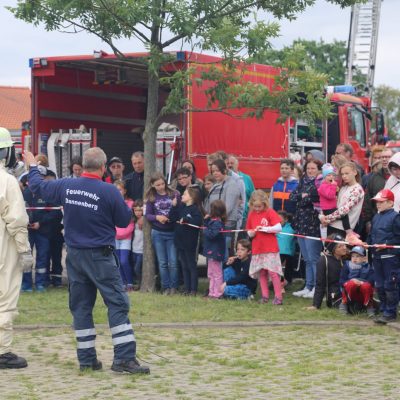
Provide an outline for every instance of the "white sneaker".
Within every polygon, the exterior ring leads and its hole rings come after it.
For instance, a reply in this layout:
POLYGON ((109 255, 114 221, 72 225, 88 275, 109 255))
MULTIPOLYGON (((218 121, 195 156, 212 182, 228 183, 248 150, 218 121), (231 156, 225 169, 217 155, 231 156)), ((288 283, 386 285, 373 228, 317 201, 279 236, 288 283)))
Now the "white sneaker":
POLYGON ((310 292, 310 291, 306 286, 305 288, 299 291, 295 292, 293 292, 293 295, 296 297, 302 297, 310 292))
POLYGON ((314 287, 311 291, 309 289, 308 293, 307 293, 302 296, 303 298, 312 299, 314 297, 315 289, 314 287))

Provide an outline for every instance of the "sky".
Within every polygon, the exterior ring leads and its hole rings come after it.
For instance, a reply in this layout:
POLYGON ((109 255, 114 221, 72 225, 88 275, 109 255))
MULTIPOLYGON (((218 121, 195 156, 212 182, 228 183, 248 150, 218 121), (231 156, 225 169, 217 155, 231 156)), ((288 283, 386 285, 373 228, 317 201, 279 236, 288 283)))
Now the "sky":
MULTIPOLYGON (((0 0, 0 25, 2 33, 0 41, 1 60, 0 65, 0 85, 13 86, 30 86, 30 70, 28 66, 28 58, 65 55, 92 54, 94 50, 103 50, 107 52, 111 52, 107 45, 95 36, 84 33, 80 33, 76 35, 56 32, 47 32, 41 27, 37 27, 16 19, 4 6, 8 5, 12 6, 16 4, 17 0, 0 0)), ((342 9, 323 0, 317 0, 316 5, 298 16, 297 20, 290 22, 286 20, 281 21, 281 36, 271 42, 278 49, 286 45, 290 45, 294 39, 303 38, 309 40, 317 40, 321 38, 326 42, 348 39, 350 20, 350 8, 342 9)), ((383 84, 400 89, 400 76, 398 72, 400 63, 400 26, 398 22, 400 13, 400 0, 384 0, 382 5, 375 78, 375 86, 383 84)), ((130 52, 144 50, 134 41, 123 40, 118 42, 118 47, 123 51, 130 52)))

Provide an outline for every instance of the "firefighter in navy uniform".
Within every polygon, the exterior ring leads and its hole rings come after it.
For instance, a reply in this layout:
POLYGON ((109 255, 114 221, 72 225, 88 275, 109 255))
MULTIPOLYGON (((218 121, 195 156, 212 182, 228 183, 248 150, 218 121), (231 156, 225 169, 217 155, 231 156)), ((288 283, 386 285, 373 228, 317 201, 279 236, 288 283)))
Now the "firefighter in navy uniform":
POLYGON ((132 326, 128 318, 129 300, 123 289, 117 259, 114 253, 115 233, 115 226, 126 227, 131 220, 131 212, 116 187, 102 181, 102 177, 106 169, 106 154, 97 147, 86 150, 83 156, 83 173, 80 178, 74 179, 44 180, 37 168, 33 154, 28 151, 25 155, 25 160, 30 169, 28 180, 32 191, 46 201, 63 206, 64 212, 64 233, 67 250, 66 266, 69 279, 69 306, 72 314, 77 344, 77 354, 81 370, 89 369, 98 370, 103 367, 97 356, 95 345, 96 332, 92 313, 98 289, 108 309, 108 315, 114 349, 114 359, 111 369, 116 372, 141 373, 150 373, 149 367, 139 365, 136 356, 136 342, 132 326))
POLYGON ((17 304, 19 297, 23 270, 32 268, 33 261, 27 232, 28 217, 20 188, 16 178, 9 173, 16 163, 15 152, 10 134, 7 129, 0 127, 0 369, 28 367, 25 359, 16 355, 10 351, 13 337, 13 319, 17 314, 17 304))

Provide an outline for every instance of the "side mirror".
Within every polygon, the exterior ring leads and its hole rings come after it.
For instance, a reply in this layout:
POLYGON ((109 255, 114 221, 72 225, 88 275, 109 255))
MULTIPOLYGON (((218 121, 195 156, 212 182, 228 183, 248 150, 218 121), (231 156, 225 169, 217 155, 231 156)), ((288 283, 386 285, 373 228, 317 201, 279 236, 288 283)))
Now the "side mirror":
POLYGON ((385 128, 384 117, 382 112, 378 112, 376 115, 376 131, 378 135, 384 136, 385 132, 385 128))

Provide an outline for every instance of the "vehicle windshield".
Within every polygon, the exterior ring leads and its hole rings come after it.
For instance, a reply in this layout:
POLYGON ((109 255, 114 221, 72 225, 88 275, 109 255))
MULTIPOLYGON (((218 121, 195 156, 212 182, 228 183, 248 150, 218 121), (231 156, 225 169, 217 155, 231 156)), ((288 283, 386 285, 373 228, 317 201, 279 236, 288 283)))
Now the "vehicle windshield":
POLYGON ((361 147, 366 147, 366 137, 364 121, 364 116, 362 112, 354 107, 350 107, 348 110, 349 126, 349 138, 358 142, 361 147))

